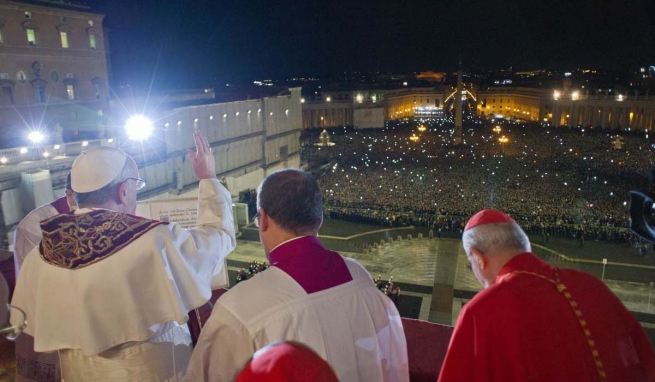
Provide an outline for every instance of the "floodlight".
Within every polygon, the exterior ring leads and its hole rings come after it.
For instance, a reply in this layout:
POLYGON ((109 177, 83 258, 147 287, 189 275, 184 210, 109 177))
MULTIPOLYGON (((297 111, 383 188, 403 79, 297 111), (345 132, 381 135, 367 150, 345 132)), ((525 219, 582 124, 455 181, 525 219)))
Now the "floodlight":
POLYGON ((127 133, 129 138, 133 140, 143 140, 148 138, 153 132, 153 125, 152 121, 141 115, 130 117, 125 126, 125 129, 127 133))

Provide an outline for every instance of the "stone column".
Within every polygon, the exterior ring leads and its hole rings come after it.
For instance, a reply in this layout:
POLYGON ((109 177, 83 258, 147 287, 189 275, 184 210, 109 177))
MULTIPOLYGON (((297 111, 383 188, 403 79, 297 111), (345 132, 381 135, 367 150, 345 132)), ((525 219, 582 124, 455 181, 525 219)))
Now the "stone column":
POLYGON ((618 108, 615 106, 611 106, 610 109, 610 113, 611 113, 609 117, 610 117, 609 125, 611 129, 616 129, 618 126, 617 116, 618 112, 617 113, 618 108))
POLYGON ((553 104, 553 117, 552 122, 553 126, 558 127, 561 125, 561 117, 559 101, 555 101, 553 104))
POLYGON ((573 101, 572 100, 570 109, 569 126, 571 127, 575 127, 579 125, 579 119, 578 121, 579 113, 579 105, 577 101, 573 101))

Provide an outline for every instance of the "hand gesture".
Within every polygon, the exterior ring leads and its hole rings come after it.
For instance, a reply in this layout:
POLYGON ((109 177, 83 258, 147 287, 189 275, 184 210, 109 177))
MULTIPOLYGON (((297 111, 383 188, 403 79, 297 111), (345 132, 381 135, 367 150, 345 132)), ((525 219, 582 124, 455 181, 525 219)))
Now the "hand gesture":
POLYGON ((195 141, 196 149, 195 154, 192 148, 187 149, 195 174, 199 180, 206 179, 216 178, 215 163, 215 159, 208 142, 205 136, 199 132, 194 132, 193 136, 195 141))

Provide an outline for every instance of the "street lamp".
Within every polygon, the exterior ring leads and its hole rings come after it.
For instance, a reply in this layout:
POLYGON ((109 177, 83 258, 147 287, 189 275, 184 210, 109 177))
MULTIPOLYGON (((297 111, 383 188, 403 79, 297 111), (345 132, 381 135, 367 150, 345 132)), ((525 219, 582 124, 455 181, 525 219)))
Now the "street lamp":
POLYGON ((499 134, 502 130, 500 126, 498 124, 497 126, 493 128, 493 131, 497 133, 498 136, 499 134))

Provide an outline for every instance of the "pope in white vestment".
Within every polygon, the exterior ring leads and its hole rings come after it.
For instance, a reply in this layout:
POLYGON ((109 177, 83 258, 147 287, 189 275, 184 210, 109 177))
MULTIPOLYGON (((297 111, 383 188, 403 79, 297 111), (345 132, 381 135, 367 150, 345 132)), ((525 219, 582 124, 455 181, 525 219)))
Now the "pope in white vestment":
POLYGON ((43 238, 40 245, 26 257, 20 272, 12 304, 26 311, 28 324, 25 331, 34 337, 34 349, 39 352, 60 352, 62 378, 66 381, 178 381, 184 376, 191 352, 191 339, 186 323, 189 311, 205 304, 211 295, 211 279, 220 273, 226 255, 236 246, 229 192, 216 180, 214 158, 207 142, 200 134, 195 134, 197 153, 190 153, 190 158, 199 181, 198 229, 185 230, 175 223, 169 224, 136 217, 124 212, 135 213, 137 186, 142 183, 133 160, 120 150, 107 148, 93 148, 81 154, 72 166, 72 186, 81 209, 42 222, 43 238), (100 189, 107 190, 110 201, 97 207, 91 199, 82 199, 100 189))
POLYGON ((282 341, 296 341, 306 345, 328 362, 341 382, 409 382, 407 349, 401 318, 392 301, 376 288, 371 277, 361 264, 324 248, 316 236, 322 221, 322 199, 316 183, 310 175, 300 170, 288 169, 275 172, 264 180, 258 191, 258 216, 255 221, 258 225, 263 246, 271 265, 268 269, 235 286, 217 301, 210 317, 202 330, 184 381, 233 381, 253 353, 271 343, 282 341))

